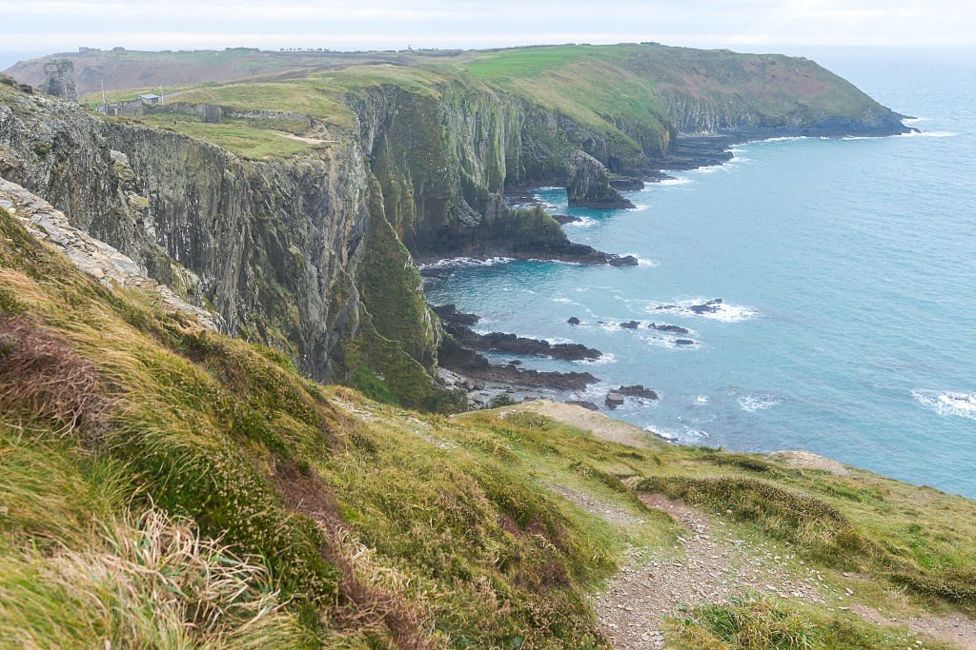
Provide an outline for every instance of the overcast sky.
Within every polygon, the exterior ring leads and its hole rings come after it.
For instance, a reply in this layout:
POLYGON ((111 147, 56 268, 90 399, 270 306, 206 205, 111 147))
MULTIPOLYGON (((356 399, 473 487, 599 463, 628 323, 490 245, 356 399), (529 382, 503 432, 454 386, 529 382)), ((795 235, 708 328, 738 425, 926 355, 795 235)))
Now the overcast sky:
POLYGON ((754 50, 774 49, 778 45, 893 45, 976 44, 976 0, 686 0, 646 1, 630 0, 571 2, 564 0, 443 0, 380 2, 373 0, 295 0, 287 3, 268 0, 167 0, 139 1, 105 0, 0 0, 0 50, 4 55, 73 50, 80 46, 108 48, 157 49, 221 48, 230 46, 281 47, 321 47, 333 49, 399 49, 407 47, 482 47, 524 44, 574 42, 604 43, 650 40, 669 44, 754 50))

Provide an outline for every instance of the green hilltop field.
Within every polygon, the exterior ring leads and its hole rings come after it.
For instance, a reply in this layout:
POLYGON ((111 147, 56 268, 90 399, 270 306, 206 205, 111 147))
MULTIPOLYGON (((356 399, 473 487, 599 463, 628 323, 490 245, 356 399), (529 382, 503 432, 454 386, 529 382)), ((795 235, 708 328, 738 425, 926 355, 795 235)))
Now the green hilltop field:
MULTIPOLYGON (((690 100, 701 111, 745 111, 758 125, 783 126, 824 116, 858 118, 879 108, 875 102, 854 86, 807 59, 774 55, 742 55, 723 50, 699 50, 651 44, 537 46, 489 51, 421 51, 350 53, 328 52, 262 52, 246 49, 187 52, 90 51, 65 56, 75 64, 80 89, 92 107, 102 100, 97 79, 107 79, 111 102, 163 87, 171 102, 213 104, 248 111, 298 112, 345 132, 354 128, 355 117, 348 100, 372 89, 391 87, 436 97, 445 92, 479 92, 513 97, 596 130, 618 146, 663 155, 677 129, 688 125, 676 124, 676 116, 690 100)), ((302 150, 278 136, 257 133, 270 127, 265 124, 237 124, 233 132, 178 116, 149 122, 212 141, 247 157, 286 156, 302 150), (237 137, 242 131, 264 144, 252 147, 237 137)), ((17 64, 7 72, 23 82, 38 84, 43 80, 42 59, 17 64)))

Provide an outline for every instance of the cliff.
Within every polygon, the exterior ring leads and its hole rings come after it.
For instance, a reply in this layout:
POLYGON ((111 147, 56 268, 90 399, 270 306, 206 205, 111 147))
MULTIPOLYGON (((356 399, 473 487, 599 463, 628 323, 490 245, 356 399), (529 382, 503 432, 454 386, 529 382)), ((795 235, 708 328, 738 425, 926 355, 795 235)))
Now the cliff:
POLYGON ((0 647, 367 648, 590 648, 661 645, 683 649, 782 647, 881 649, 971 647, 976 633, 976 504, 970 500, 894 481, 808 454, 742 454, 670 445, 639 429, 569 405, 541 403, 447 417, 400 410, 339 386, 322 386, 303 377, 285 354, 204 328, 190 313, 161 304, 155 292, 103 283, 20 225, 43 228, 50 209, 6 185, 16 200, 0 199, 0 647))
MULTIPOLYGON (((289 355, 310 378, 354 384, 376 397, 420 408, 461 408, 462 398, 433 384, 439 332, 428 311, 413 257, 508 254, 608 261, 614 257, 573 246, 550 218, 530 212, 512 212, 502 197, 506 188, 567 181, 570 156, 580 150, 614 173, 641 177, 663 164, 682 130, 725 130, 740 135, 896 133, 905 130, 897 116, 830 73, 805 60, 625 44, 611 47, 545 47, 397 59, 353 58, 355 64, 322 72, 312 58, 287 59, 289 74, 181 89, 165 106, 123 105, 125 117, 103 117, 78 106, 25 92, 14 83, 0 83, 0 175, 45 198, 77 227, 121 251, 186 301, 215 310, 228 332, 271 345, 289 355)), ((149 67, 174 58, 143 53, 135 64, 149 67)), ((66 57, 80 70, 104 52, 66 57)), ((261 54, 248 51, 216 58, 239 61, 261 54)), ((25 63, 13 72, 38 69, 25 63)))

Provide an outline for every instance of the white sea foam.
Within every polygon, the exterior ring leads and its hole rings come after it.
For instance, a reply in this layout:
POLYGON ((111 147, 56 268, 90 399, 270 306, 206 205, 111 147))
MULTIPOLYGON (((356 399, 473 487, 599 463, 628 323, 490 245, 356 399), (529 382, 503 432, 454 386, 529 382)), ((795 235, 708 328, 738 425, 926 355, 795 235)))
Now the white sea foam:
POLYGON ((642 258, 636 253, 625 253, 622 255, 626 256, 628 255, 633 257, 638 260, 638 265, 642 267, 656 267, 660 265, 660 262, 656 260, 642 258))
POLYGON ((675 186, 688 184, 694 182, 692 179, 685 177, 678 177, 674 178, 669 178, 660 180, 656 185, 665 186, 675 186))
POLYGON ((575 221, 564 224, 565 227, 584 228, 589 228, 594 226, 598 224, 598 221, 589 217, 581 217, 579 221, 575 221))
POLYGON ((645 309, 650 313, 664 312, 684 316, 695 316, 730 323, 743 321, 757 317, 759 313, 751 307, 731 304, 723 302, 714 305, 714 311, 704 311, 698 314, 690 308, 705 304, 707 300, 701 298, 680 301, 673 303, 652 303, 645 309))
POLYGON ((698 397, 697 395, 695 402, 700 405, 705 405, 709 403, 710 402, 710 398, 706 395, 699 395, 698 397))
POLYGON ((583 365, 606 365, 616 363, 617 359, 614 354, 605 352, 595 359, 586 359, 574 360, 572 363, 583 365))
POLYGON ((676 339, 693 340, 685 336, 676 337, 672 337, 660 335, 653 335, 655 336, 644 337, 644 339, 650 346, 661 347, 672 350, 699 350, 702 346, 697 340, 690 344, 678 344, 676 339))
POLYGON ((766 394, 758 394, 740 397, 737 401, 742 410, 750 413, 771 408, 781 403, 780 399, 774 396, 766 394))
POLYGON ((556 303, 573 304, 579 304, 569 298, 563 297, 559 297, 555 298, 552 298, 551 301, 556 303))
POLYGON ((649 208, 651 206, 648 204, 634 204, 634 208, 627 208, 630 210, 645 210, 649 208))
POLYGON ((967 419, 976 420, 976 393, 959 391, 939 391, 919 389, 912 391, 913 397, 922 405, 935 410, 939 415, 963 417, 967 419))
POLYGON ((649 425, 643 429, 648 432, 671 441, 694 441, 708 438, 711 436, 706 431, 689 426, 684 426, 680 429, 670 429, 649 425))
POLYGON ((481 259, 469 257, 457 257, 438 260, 434 262, 423 264, 419 264, 418 268, 422 270, 427 269, 443 269, 473 267, 488 266, 493 266, 512 262, 515 258, 499 257, 494 257, 485 259, 481 259))
POLYGON ((900 134, 900 137, 917 137, 940 138, 954 137, 958 135, 958 133, 949 131, 916 131, 914 132, 900 134))
POLYGON ((914 117, 912 118, 903 118, 902 122, 907 125, 916 124, 922 122, 929 121, 930 118, 922 117, 914 117))

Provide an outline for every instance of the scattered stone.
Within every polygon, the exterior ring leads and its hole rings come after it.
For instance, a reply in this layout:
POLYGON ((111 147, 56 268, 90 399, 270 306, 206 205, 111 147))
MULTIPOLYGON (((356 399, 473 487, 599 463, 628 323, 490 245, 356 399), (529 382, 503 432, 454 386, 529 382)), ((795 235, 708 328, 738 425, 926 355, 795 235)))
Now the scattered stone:
POLYGON ((624 395, 618 392, 611 391, 607 395, 605 399, 605 403, 608 407, 612 408, 616 408, 624 404, 624 395))
POLYGON ((580 319, 574 316, 571 316, 567 321, 568 324, 573 325, 578 325, 581 323, 580 319))
POLYGON ((625 322, 620 323, 620 327, 626 329, 637 329, 641 323, 635 320, 631 321, 625 322))

